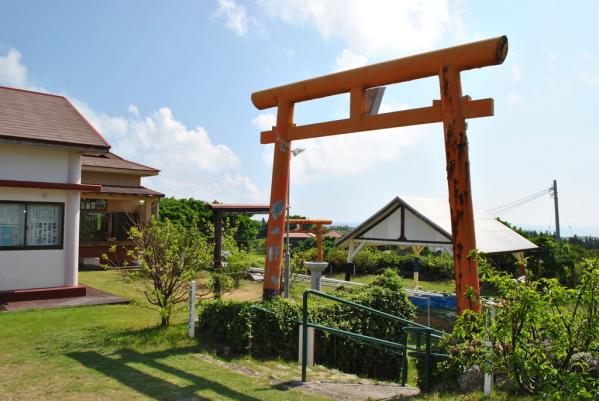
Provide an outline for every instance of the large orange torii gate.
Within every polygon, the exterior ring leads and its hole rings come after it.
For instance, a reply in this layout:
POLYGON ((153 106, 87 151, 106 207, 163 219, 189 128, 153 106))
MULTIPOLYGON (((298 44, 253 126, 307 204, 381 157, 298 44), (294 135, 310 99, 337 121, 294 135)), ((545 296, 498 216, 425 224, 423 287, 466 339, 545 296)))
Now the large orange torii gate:
POLYGON ((252 102, 259 109, 277 107, 276 127, 261 134, 261 144, 274 143, 275 150, 274 154, 263 293, 265 298, 280 294, 280 277, 290 169, 291 141, 296 140, 396 127, 442 122, 444 126, 447 176, 452 225, 453 250, 456 279, 456 290, 459 312, 468 309, 479 310, 479 284, 477 260, 469 255, 476 247, 470 177, 466 118, 493 116, 493 99, 472 100, 467 96, 462 96, 460 73, 467 70, 501 64, 508 53, 508 37, 499 37, 345 71, 253 93, 252 102), (441 101, 433 100, 433 106, 374 115, 366 114, 365 93, 367 89, 433 76, 439 76, 441 101), (300 126, 293 124, 294 103, 335 95, 350 92, 350 118, 300 126))

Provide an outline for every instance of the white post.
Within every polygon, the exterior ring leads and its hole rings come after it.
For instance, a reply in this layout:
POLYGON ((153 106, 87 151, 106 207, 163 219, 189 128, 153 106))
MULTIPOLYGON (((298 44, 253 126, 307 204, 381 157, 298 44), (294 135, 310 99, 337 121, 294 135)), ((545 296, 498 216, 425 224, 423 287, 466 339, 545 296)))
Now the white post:
MULTIPOLYGON (((308 349, 307 356, 307 366, 309 367, 314 366, 314 328, 308 326, 307 333, 308 331, 307 348, 308 349)), ((299 325, 299 353, 298 360, 300 365, 302 364, 303 336, 303 325, 299 325)))
MULTIPOLYGON (((484 379, 483 388, 485 396, 489 396, 491 393, 493 385, 493 373, 484 373, 484 379)), ((492 324, 494 320, 495 316, 495 305, 491 297, 489 304, 490 304, 490 324, 492 324)), ((492 349, 492 344, 487 335, 487 338, 484 344, 488 349, 488 357, 491 358, 493 350, 492 349)), ((489 359, 489 364, 492 368, 492 362, 489 359)))
MULTIPOLYGON (((78 266, 79 244, 80 205, 80 192, 77 190, 71 190, 67 192, 67 198, 65 208, 65 216, 64 220, 65 224, 64 231, 65 265, 65 286, 74 286, 78 285, 78 266)), ((81 184, 81 153, 70 152, 68 163, 68 184, 81 184)))
MULTIPOLYGON (((311 271, 311 289, 320 291, 320 285, 322 272, 328 267, 328 262, 304 262, 305 266, 311 271)), ((308 327, 307 350, 307 366, 314 366, 314 330, 312 327, 308 327)), ((300 325, 299 348, 299 363, 302 363, 302 343, 303 334, 302 325, 300 325)))
POLYGON ((191 338, 195 338, 196 304, 196 282, 192 280, 189 284, 189 314, 188 329, 188 333, 191 338))
POLYGON ((320 291, 321 287, 320 285, 322 273, 326 268, 328 266, 328 262, 305 262, 305 266, 310 270, 311 274, 311 289, 320 291))

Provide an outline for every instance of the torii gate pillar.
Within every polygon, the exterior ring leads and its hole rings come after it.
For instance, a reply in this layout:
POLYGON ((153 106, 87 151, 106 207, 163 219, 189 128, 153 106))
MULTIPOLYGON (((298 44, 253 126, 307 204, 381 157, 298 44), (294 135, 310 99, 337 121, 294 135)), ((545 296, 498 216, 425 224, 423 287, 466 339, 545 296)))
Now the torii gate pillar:
POLYGON ((263 289, 263 297, 268 298, 276 295, 280 295, 281 273, 285 227, 288 199, 291 150, 291 143, 287 138, 288 128, 292 126, 294 104, 288 101, 278 101, 276 136, 274 150, 269 219, 268 221, 263 289))
POLYGON ((479 311, 480 304, 478 299, 480 292, 477 261, 476 256, 467 254, 476 248, 475 229, 469 163, 468 141, 466 132, 467 126, 461 105, 462 92, 459 72, 451 66, 443 66, 439 74, 446 155, 446 166, 452 230, 452 239, 458 312, 467 309, 479 311))

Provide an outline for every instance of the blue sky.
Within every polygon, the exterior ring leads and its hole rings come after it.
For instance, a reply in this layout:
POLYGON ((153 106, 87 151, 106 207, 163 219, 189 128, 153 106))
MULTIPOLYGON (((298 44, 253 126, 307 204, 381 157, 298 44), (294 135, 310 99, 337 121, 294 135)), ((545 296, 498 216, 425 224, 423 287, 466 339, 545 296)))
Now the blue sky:
MULTIPOLYGON (((254 91, 353 67, 504 34, 510 39, 510 51, 504 65, 463 73, 463 92, 475 98, 495 98, 495 117, 469 121, 473 194, 476 207, 484 211, 540 191, 557 179, 560 193, 563 234, 599 234, 599 188, 597 174, 599 138, 595 119, 599 89, 599 49, 597 45, 599 6, 598 2, 527 1, 479 2, 463 0, 397 1, 306 0, 124 1, 2 1, 3 22, 0 26, 0 80, 2 84, 67 95, 111 143, 116 154, 163 169, 162 175, 147 181, 147 185, 173 196, 232 202, 268 202, 272 149, 259 143, 259 130, 272 125, 274 110, 256 111, 249 98, 254 91)), ((332 218, 337 222, 359 222, 398 195, 446 198, 442 126, 432 125, 296 142, 307 150, 292 161, 292 211, 312 217, 332 218)), ((431 78, 387 89, 382 110, 424 106, 439 98, 437 80, 431 78)), ((520 226, 554 230, 552 200, 548 195, 501 215, 520 226)), ((347 114, 348 99, 341 97, 296 106, 297 124, 335 119, 347 114)))

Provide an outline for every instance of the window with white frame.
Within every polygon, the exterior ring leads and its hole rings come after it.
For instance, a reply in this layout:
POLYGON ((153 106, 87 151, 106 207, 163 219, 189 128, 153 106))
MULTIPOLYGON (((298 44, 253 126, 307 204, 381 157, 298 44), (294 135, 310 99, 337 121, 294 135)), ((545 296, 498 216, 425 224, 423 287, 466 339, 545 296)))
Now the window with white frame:
POLYGON ((60 249, 63 245, 63 224, 64 204, 60 203, 7 202, 0 202, 0 250, 15 249, 60 249))

